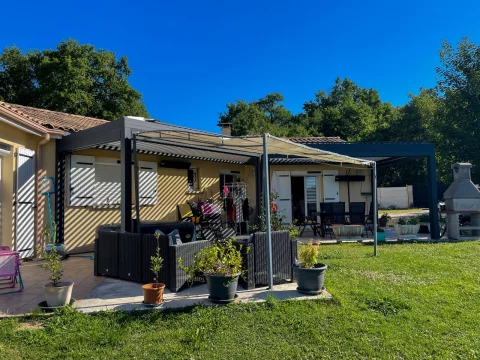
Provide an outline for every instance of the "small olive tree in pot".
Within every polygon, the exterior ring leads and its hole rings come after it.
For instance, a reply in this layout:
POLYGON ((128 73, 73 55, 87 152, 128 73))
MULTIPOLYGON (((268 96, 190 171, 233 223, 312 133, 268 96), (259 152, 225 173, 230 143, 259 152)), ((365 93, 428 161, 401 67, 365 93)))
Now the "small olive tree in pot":
POLYGON ((154 283, 146 284, 142 286, 142 290, 144 295, 144 299, 143 303, 149 305, 158 305, 163 303, 163 295, 165 287, 165 283, 159 283, 159 273, 163 265, 163 259, 160 255, 159 239, 162 233, 158 230, 156 230, 154 235, 157 243, 155 255, 150 257, 150 269, 154 275, 154 283))
POLYGON ((192 265, 188 266, 183 266, 183 260, 179 258, 180 267, 187 273, 190 285, 197 275, 202 274, 205 276, 209 293, 209 299, 214 302, 225 303, 232 302, 235 297, 239 277, 245 273, 242 267, 241 245, 238 249, 231 239, 225 242, 214 243, 209 247, 201 249, 195 256, 192 265))
POLYGON ((297 282, 297 290, 302 293, 309 295, 316 295, 321 293, 324 289, 323 287, 325 270, 327 269, 327 265, 318 262, 319 249, 319 245, 314 245, 311 240, 307 245, 300 247, 298 252, 299 256, 299 264, 295 263, 293 267, 297 282))
POLYGON ((63 274, 63 265, 60 261, 62 257, 58 253, 55 247, 52 247, 48 253, 43 249, 42 256, 46 262, 39 265, 50 274, 50 280, 52 281, 44 286, 46 301, 48 307, 59 307, 64 306, 70 303, 74 282, 60 282, 63 274))

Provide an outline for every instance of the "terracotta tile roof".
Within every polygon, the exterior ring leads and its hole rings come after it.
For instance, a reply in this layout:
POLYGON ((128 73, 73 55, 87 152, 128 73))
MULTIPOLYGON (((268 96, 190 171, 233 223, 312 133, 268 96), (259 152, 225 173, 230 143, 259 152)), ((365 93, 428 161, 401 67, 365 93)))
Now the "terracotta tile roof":
POLYGON ((13 104, 6 103, 0 101, 0 109, 5 109, 12 113, 12 112, 26 120, 42 126, 48 129, 62 130, 72 132, 76 132, 100 125, 109 121, 84 116, 71 114, 48 110, 13 104))
POLYGON ((347 142, 339 137, 294 137, 293 138, 289 138, 287 139, 295 143, 308 144, 331 143, 343 143, 347 142))

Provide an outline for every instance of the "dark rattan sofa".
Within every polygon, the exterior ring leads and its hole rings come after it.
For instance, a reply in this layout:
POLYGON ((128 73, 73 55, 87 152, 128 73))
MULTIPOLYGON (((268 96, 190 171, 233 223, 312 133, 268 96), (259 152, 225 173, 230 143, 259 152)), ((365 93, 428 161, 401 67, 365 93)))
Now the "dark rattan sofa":
MULTIPOLYGON (((267 252, 267 238, 265 232, 257 232, 251 236, 249 240, 236 240, 237 247, 242 247, 242 252, 243 266, 246 271, 245 278, 241 278, 239 282, 245 289, 253 289, 257 286, 262 285, 268 285, 267 252)), ((275 231, 271 233, 272 235, 272 256, 273 278, 274 284, 280 284, 295 280, 292 267, 295 258, 298 257, 297 252, 297 240, 290 240, 290 235, 288 231, 275 231)))
MULTIPOLYGON (((195 253, 211 244, 209 240, 192 241, 195 237, 195 225, 188 222, 167 222, 141 221, 140 226, 140 233, 121 233, 119 224, 100 225, 97 229, 95 243, 94 272, 95 276, 108 276, 143 283, 153 283, 153 274, 150 270, 150 257, 155 254, 157 243, 154 233, 157 229, 167 234, 178 228, 182 241, 181 245, 171 245, 169 236, 160 236, 159 240, 161 256, 164 260, 158 281, 164 283, 172 292, 176 292, 187 284, 187 274, 179 268, 178 259, 182 258, 184 266, 192 265, 195 253)), ((202 281, 202 277, 195 280, 202 281)))

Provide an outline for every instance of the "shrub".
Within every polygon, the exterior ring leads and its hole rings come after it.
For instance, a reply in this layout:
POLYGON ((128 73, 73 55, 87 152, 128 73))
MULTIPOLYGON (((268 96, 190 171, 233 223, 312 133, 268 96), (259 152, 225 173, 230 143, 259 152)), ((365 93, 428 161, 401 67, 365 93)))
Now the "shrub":
POLYGON ((422 214, 418 216, 419 223, 420 222, 430 222, 430 219, 429 214, 422 214))
POLYGON ((402 217, 400 217, 398 221, 398 225, 417 225, 419 222, 419 218, 417 217, 413 217, 406 219, 402 217))
POLYGON ((57 252, 56 248, 52 247, 48 253, 43 249, 42 253, 42 257, 47 261, 39 265, 45 270, 50 272, 50 278, 49 278, 52 282, 53 286, 57 286, 59 283, 63 274, 63 265, 60 261, 61 257, 57 252))
MULTIPOLYGON (((159 283, 159 272, 161 269, 163 265, 163 259, 160 255, 160 252, 159 239, 162 233, 158 230, 156 230, 154 235, 156 239, 157 244, 156 251, 155 255, 150 257, 150 270, 153 271, 155 284, 159 283)), ((155 288, 159 285, 154 285, 155 288)))
POLYGON ((195 256, 192 265, 185 267, 183 265, 183 260, 179 257, 180 268, 184 270, 187 273, 189 282, 192 282, 195 277, 199 274, 226 276, 234 276, 239 273, 243 276, 244 272, 242 266, 241 245, 238 250, 231 239, 223 243, 213 243, 210 247, 201 249, 195 256))
POLYGON ((311 239, 308 244, 301 247, 299 249, 298 253, 300 262, 300 266, 303 268, 313 268, 316 263, 318 262, 318 258, 320 249, 319 248, 319 244, 315 245, 313 243, 311 239))

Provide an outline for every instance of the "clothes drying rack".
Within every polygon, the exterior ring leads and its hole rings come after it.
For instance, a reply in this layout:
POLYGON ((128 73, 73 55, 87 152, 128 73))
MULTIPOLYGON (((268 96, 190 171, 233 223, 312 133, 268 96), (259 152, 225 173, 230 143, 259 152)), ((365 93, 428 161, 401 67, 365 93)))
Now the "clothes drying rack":
POLYGON ((225 183, 224 187, 222 190, 225 213, 225 222, 234 229, 238 235, 244 235, 248 234, 248 226, 249 222, 248 218, 244 218, 243 210, 244 202, 247 198, 247 185, 243 182, 234 182, 232 183, 225 183))

